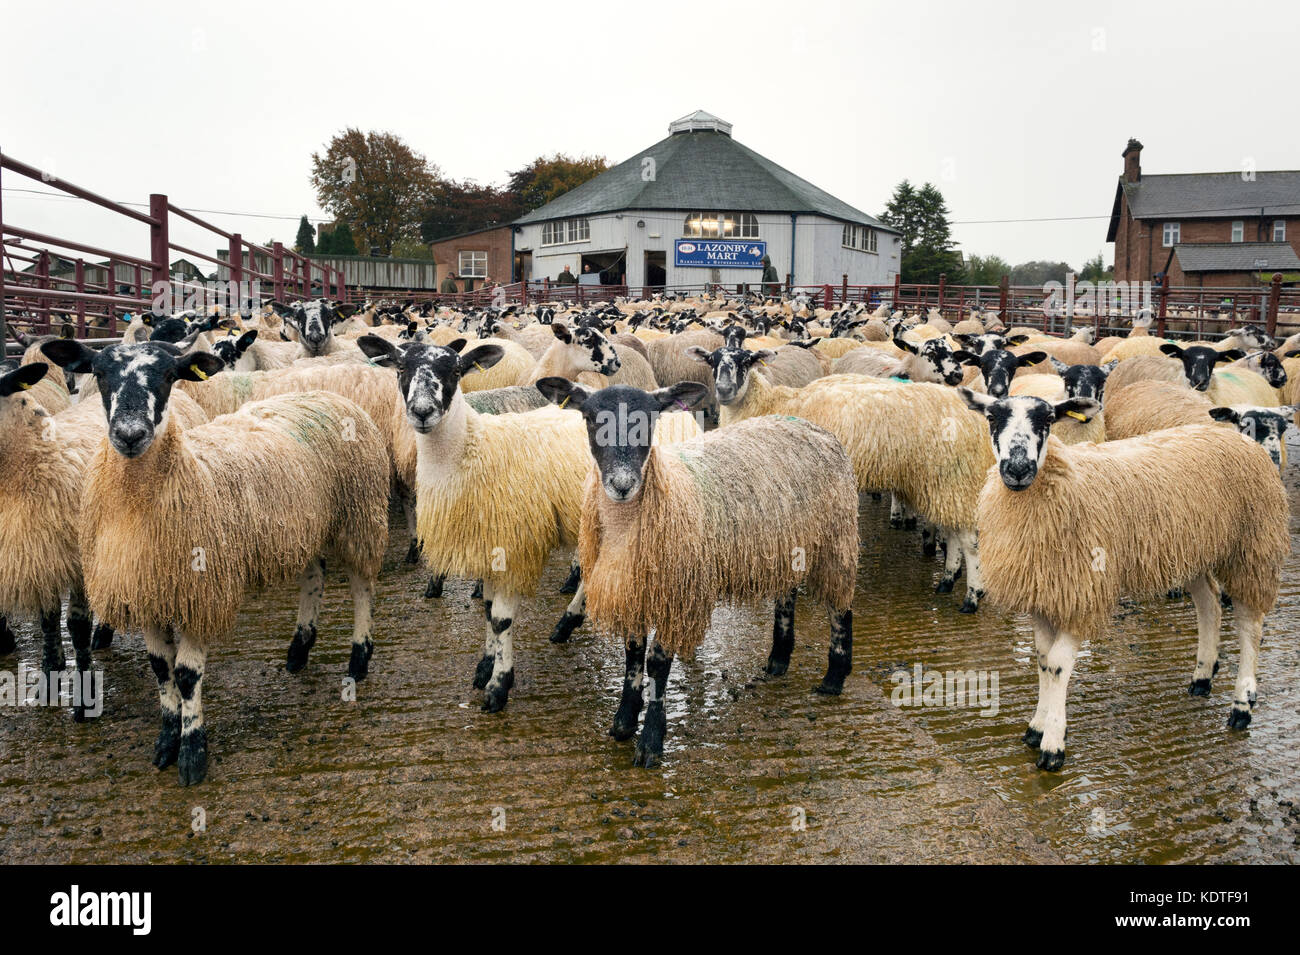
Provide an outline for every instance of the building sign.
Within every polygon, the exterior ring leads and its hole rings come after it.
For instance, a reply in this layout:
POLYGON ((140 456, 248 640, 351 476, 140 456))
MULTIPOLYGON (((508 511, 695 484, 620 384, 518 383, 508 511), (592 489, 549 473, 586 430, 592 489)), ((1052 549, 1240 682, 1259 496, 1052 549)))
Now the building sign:
POLYGON ((678 239, 675 243, 675 254, 674 263, 677 267, 730 268, 762 269, 762 259, 766 253, 766 243, 762 241, 744 241, 689 239, 678 239))

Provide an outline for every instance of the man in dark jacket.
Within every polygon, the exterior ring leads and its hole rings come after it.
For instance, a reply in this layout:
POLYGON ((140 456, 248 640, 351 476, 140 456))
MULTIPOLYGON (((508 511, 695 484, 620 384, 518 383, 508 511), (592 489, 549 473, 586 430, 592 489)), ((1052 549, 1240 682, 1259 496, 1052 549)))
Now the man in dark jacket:
POLYGON ((762 275, 762 281, 765 294, 774 295, 780 293, 780 279, 768 255, 764 255, 762 259, 763 270, 762 275))
POLYGON ((439 289, 440 293, 457 294, 459 290, 456 284, 456 276, 454 272, 449 272, 440 284, 439 289))
POLYGON ((577 277, 570 272, 570 267, 566 265, 557 277, 556 282, 557 285, 577 285, 577 277))

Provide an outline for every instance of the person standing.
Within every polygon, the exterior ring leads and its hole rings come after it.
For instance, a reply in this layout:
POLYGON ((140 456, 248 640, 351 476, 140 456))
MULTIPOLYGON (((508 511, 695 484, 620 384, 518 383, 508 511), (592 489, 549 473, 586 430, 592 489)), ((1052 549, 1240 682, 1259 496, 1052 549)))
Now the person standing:
POLYGON ((771 261, 769 256, 765 254, 762 259, 763 272, 762 273, 762 282, 765 295, 778 295, 780 292, 780 279, 771 261))
POLYGON ((439 287, 440 293, 449 294, 455 294, 459 292, 456 282, 456 276, 453 270, 446 275, 439 287))
POLYGON ((568 265, 566 265, 556 279, 556 284, 569 286, 577 284, 577 277, 573 275, 568 265))

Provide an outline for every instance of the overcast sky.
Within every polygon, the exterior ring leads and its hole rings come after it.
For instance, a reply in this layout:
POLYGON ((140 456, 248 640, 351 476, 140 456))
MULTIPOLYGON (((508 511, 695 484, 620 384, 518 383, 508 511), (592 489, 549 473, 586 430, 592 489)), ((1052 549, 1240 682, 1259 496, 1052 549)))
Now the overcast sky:
MULTIPOLYGON (((1146 172, 1300 168, 1300 136, 1291 117, 1300 3, 1269 3, 805 2, 569 4, 475 2, 450 6, 410 3, 64 2, 0 0, 4 71, 0 91, 0 149, 115 200, 141 201, 160 191, 182 207, 288 217, 204 216, 255 241, 293 241, 297 215, 322 216, 309 183, 310 155, 346 125, 394 132, 452 177, 494 184, 541 153, 598 154, 619 162, 665 136, 670 120, 702 108, 734 123, 734 138, 857 208, 878 216, 899 180, 934 181, 949 201, 956 239, 967 255, 998 253, 1012 262, 1061 258, 1075 265, 1112 247, 1103 241, 1124 145, 1130 135, 1143 140, 1146 172)), ((147 257, 146 227, 75 203, 15 192, 49 186, 4 175, 4 221, 147 257)), ((173 241, 211 251, 214 237, 174 225, 173 241)))

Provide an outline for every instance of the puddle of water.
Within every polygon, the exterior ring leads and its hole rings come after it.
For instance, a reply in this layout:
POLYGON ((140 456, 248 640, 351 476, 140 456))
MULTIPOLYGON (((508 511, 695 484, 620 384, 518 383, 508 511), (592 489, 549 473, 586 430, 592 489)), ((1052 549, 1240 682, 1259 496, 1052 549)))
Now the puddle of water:
MULTIPOLYGON (((1186 695, 1197 640, 1191 601, 1157 601, 1130 608, 1109 637, 1087 646, 1070 685, 1068 763, 1061 774, 1041 775, 1020 738, 1038 693, 1027 625, 986 607, 973 617, 957 613, 961 595, 934 596, 940 565, 921 556, 918 536, 887 527, 887 503, 864 499, 854 669, 841 698, 824 699, 809 692, 825 668, 826 614, 800 601, 796 651, 786 678, 761 679, 771 623, 767 608, 721 608, 696 659, 675 664, 668 691, 669 727, 665 765, 649 773, 631 768, 632 745, 605 736, 622 682, 622 649, 582 628, 566 646, 545 639, 568 599, 557 592, 568 558, 553 559, 537 599, 525 603, 516 622, 516 685, 505 714, 482 714, 470 681, 482 644, 482 616, 465 583, 450 582, 442 601, 423 600, 423 574, 399 562, 405 548, 398 518, 376 601, 376 655, 355 704, 342 701, 351 615, 346 586, 331 574, 318 642, 306 671, 289 676, 282 664, 295 619, 296 594, 287 588, 249 601, 232 642, 211 652, 204 686, 212 761, 208 783, 188 790, 150 765, 157 716, 156 691, 139 636, 128 634, 96 659, 107 671, 107 701, 102 718, 78 726, 61 710, 0 711, 0 862, 166 862, 557 861, 1178 862, 1299 861, 1300 655, 1293 635, 1300 620, 1300 558, 1289 559, 1278 610, 1268 618, 1260 661, 1260 704, 1249 732, 1225 729, 1237 649, 1229 615, 1225 622, 1225 665, 1208 700, 1186 695), (999 713, 981 717, 977 707, 896 708, 889 702, 893 671, 929 670, 997 671, 999 713)), ((28 626, 6 667, 38 663, 39 639, 28 626)))

